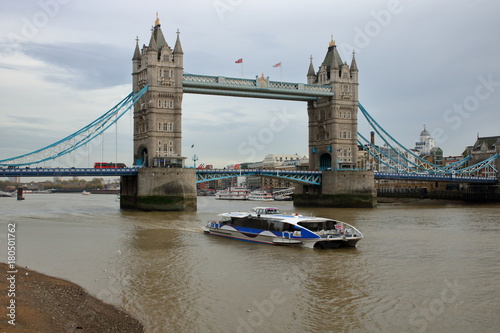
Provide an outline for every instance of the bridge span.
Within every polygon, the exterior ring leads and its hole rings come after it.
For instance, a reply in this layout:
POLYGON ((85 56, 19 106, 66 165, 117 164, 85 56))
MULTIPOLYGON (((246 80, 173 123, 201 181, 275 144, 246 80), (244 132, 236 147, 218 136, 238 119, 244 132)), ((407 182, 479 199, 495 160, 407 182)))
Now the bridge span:
MULTIPOLYGON (((196 169, 196 183, 199 183, 221 179, 243 176, 250 176, 271 177, 285 179, 295 183, 299 183, 313 185, 321 185, 323 171, 305 171, 274 169, 196 169)), ((59 177, 72 176, 87 177, 110 176, 133 176, 138 175, 140 167, 117 168, 52 168, 36 167, 38 168, 4 168, 0 169, 0 177, 59 177)), ((374 172, 374 179, 401 180, 424 181, 457 182, 479 184, 498 184, 499 181, 497 177, 481 177, 456 174, 409 173, 400 173, 374 172)))

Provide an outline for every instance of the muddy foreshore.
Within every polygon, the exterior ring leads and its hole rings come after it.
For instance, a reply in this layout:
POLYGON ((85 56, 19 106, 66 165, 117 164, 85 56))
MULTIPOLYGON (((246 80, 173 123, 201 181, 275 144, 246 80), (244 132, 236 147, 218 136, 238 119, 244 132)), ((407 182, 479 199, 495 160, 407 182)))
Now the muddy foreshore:
POLYGON ((2 310, 2 319, 0 323, 0 332, 49 332, 53 333, 60 332, 144 332, 144 327, 140 322, 125 311, 115 306, 103 302, 90 294, 78 285, 62 279, 49 276, 17 266, 11 270, 7 264, 0 263, 3 277, 0 281, 0 306, 2 310))

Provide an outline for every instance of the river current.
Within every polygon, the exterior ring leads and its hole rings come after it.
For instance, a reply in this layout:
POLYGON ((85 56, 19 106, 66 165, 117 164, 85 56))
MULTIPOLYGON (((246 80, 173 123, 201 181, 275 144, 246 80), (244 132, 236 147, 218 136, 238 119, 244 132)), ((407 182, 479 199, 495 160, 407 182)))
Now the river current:
POLYGON ((212 197, 198 197, 198 212, 153 212, 121 211, 114 195, 48 194, 25 194, 26 200, 18 201, 13 198, 0 198, 0 261, 7 262, 7 224, 16 223, 16 263, 49 275, 63 278, 79 284, 104 301, 123 307, 144 323, 148 332, 438 332, 497 332, 500 326, 500 205, 382 205, 374 209, 294 208, 292 202, 270 202, 284 211, 339 219, 355 226, 366 236, 353 249, 319 250, 256 244, 205 235, 201 230, 208 220, 216 219, 218 213, 229 211, 245 211, 255 206, 269 203, 216 200, 212 197))

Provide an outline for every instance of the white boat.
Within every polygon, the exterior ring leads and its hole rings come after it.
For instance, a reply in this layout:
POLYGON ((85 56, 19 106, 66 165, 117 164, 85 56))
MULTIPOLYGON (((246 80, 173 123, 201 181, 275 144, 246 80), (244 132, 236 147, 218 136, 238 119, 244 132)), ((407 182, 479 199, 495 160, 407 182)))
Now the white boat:
POLYGON ((8 192, 0 191, 0 197, 15 197, 15 194, 13 193, 8 192))
POLYGON ((256 190, 249 193, 248 200, 263 201, 272 201, 273 199, 273 195, 269 192, 262 190, 256 190))
POLYGON ((276 201, 292 201, 292 196, 288 195, 277 195, 272 198, 276 201))
POLYGON ((247 200, 249 195, 249 191, 247 188, 243 187, 231 187, 225 190, 220 190, 216 192, 215 197, 216 199, 227 200, 247 200))
POLYGON ((278 208, 268 207, 257 207, 248 212, 233 212, 218 214, 222 218, 218 221, 209 221, 202 231, 207 234, 236 239, 245 241, 277 245, 288 245, 315 248, 327 249, 345 247, 355 247, 357 242, 363 238, 362 233, 353 226, 345 222, 326 218, 307 216, 296 214, 282 214, 278 208))
POLYGON ((90 195, 91 193, 91 192, 84 190, 82 193, 82 195, 90 195))

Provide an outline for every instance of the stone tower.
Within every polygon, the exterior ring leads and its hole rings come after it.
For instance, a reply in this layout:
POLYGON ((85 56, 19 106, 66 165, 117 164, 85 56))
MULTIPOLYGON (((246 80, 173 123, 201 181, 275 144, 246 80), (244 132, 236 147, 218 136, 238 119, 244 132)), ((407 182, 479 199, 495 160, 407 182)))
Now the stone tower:
POLYGON ((309 133, 309 162, 311 170, 346 169, 355 169, 357 162, 357 121, 358 99, 358 70, 353 52, 352 60, 350 66, 341 59, 334 40, 332 38, 325 57, 316 74, 311 60, 307 76, 308 84, 325 85, 331 85, 334 93, 333 97, 320 98, 316 101, 308 103, 309 133))
POLYGON ((135 50, 132 60, 133 64, 133 91, 137 92, 148 84, 148 91, 134 106, 134 164, 152 167, 182 167, 184 163, 181 150, 182 101, 183 91, 182 85, 183 69, 183 54, 178 31, 176 42, 173 51, 167 43, 162 32, 158 13, 148 46, 144 45, 140 51, 137 38, 135 50))

